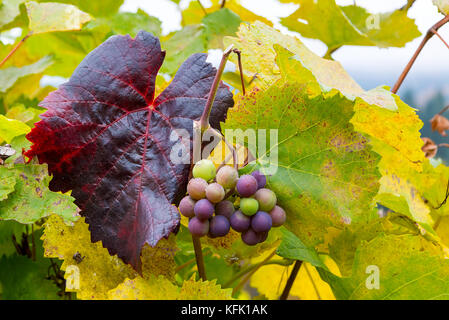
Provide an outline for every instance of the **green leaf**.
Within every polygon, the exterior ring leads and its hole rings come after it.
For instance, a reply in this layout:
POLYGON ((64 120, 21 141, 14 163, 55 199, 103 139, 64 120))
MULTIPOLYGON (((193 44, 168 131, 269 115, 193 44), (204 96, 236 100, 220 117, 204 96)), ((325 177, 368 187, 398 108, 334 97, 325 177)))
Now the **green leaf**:
POLYGON ((240 17, 227 8, 224 8, 219 10, 205 16, 202 21, 205 27, 205 35, 209 43, 208 46, 210 48, 223 48, 223 37, 233 35, 237 32, 239 26, 242 21, 240 17))
POLYGON ((40 73, 47 69, 53 62, 52 56, 46 56, 38 61, 32 64, 21 67, 11 67, 3 69, 0 69, 0 93, 4 93, 14 85, 18 79, 30 75, 40 73))
POLYGON ((73 199, 71 196, 50 191, 48 187, 51 178, 48 174, 47 165, 29 164, 17 164, 12 167, 2 167, 2 171, 6 169, 16 176, 15 192, 9 194, 8 198, 0 202, 0 220, 15 220, 22 223, 32 223, 42 218, 50 215, 54 213, 59 215, 67 221, 75 221, 78 217, 77 212, 77 208, 73 203, 73 199))
POLYGON ((2 115, 0 115, 0 141, 4 140, 8 143, 10 143, 14 137, 26 134, 31 131, 30 127, 24 123, 20 121, 12 119, 10 119, 2 115))
POLYGON ((449 299, 449 262, 441 253, 429 251, 429 247, 434 246, 418 236, 408 235, 389 235, 381 234, 369 242, 362 242, 356 252, 351 276, 342 278, 336 276, 322 269, 319 270, 322 277, 330 284, 337 299, 395 300, 424 300, 449 299), (369 277, 373 269, 366 269, 372 266, 379 269, 379 289, 371 289, 365 284, 370 281, 369 277))
MULTIPOLYGON (((373 207, 373 197, 377 194, 379 174, 377 170, 378 156, 372 151, 365 138, 356 132, 349 122, 353 115, 353 103, 334 91, 310 98, 307 86, 290 82, 284 83, 280 82, 264 90, 255 90, 245 96, 239 96, 234 108, 230 109, 224 129, 239 129, 244 128, 252 130, 268 129, 266 140, 259 138, 258 144, 265 143, 267 152, 260 149, 250 140, 247 147, 257 160, 246 167, 244 172, 249 172, 257 168, 268 174, 272 174, 268 179, 268 187, 276 193, 279 203, 287 212, 286 228, 295 234, 308 246, 313 246, 323 241, 327 233, 326 229, 332 227, 342 229, 345 225, 366 222, 378 216, 373 207), (270 137, 270 128, 279 135, 276 143, 270 137)), ((244 132, 235 132, 242 144, 244 132)), ((227 135, 228 142, 233 140, 227 135)))
POLYGON ((186 60, 192 54, 206 51, 206 47, 207 43, 204 31, 204 26, 200 25, 191 25, 185 27, 181 30, 168 35, 165 39, 162 39, 161 47, 167 51, 166 58, 161 68, 161 72, 173 75, 177 70, 182 62, 186 60))
POLYGON ((161 21, 157 18, 149 15, 145 12, 140 9, 135 13, 125 12, 119 13, 114 16, 110 19, 104 19, 106 23, 108 23, 111 29, 114 34, 128 34, 132 37, 135 37, 140 30, 144 30, 152 33, 154 36, 159 37, 162 31, 161 28, 161 21))
POLYGON ((77 7, 83 11, 88 13, 96 17, 106 17, 111 16, 117 13, 119 9, 124 2, 124 0, 103 0, 99 1, 85 0, 43 0, 39 2, 51 2, 71 4, 77 7))
POLYGON ((91 20, 90 15, 80 10, 76 7, 72 5, 53 3, 39 3, 32 1, 30 1, 25 4, 29 20, 29 29, 34 34, 59 31, 80 30, 83 24, 91 20))
POLYGON ((39 121, 40 121, 39 115, 45 111, 44 109, 28 108, 27 108, 22 104, 18 104, 11 108, 10 108, 6 114, 6 117, 11 119, 15 119, 27 124, 29 126, 33 126, 33 124, 39 121))
POLYGON ((16 177, 15 173, 10 171, 4 167, 0 167, 0 201, 1 201, 5 200, 8 196, 8 195, 14 191, 14 189, 16 182, 16 177))
POLYGON ((285 229, 282 230, 283 235, 281 243, 277 250, 278 255, 288 259, 298 260, 308 262, 316 267, 327 268, 314 248, 307 247, 302 241, 291 232, 285 229))
POLYGON ((12 221, 0 221, 0 258, 4 255, 9 256, 17 252, 12 239, 13 235, 18 241, 20 241, 22 234, 26 229, 25 225, 19 223, 15 221, 11 220, 12 221))
POLYGON ((326 44, 331 52, 343 45, 354 45, 387 47, 391 46, 396 47, 402 47, 408 42, 421 35, 413 21, 407 17, 407 12, 402 10, 376 15, 371 14, 361 7, 354 6, 339 7, 334 0, 298 0, 296 1, 301 6, 293 14, 285 18, 281 18, 281 23, 293 31, 299 32, 303 36, 309 38, 319 39, 326 44))
MULTIPOLYGON (((43 257, 42 241, 38 239, 43 232, 37 230, 34 235, 36 250, 36 262, 26 256, 21 256, 17 254, 0 258, 0 286, 2 289, 1 298, 7 300, 57 300, 61 298, 57 294, 59 289, 51 279, 47 279, 49 269, 51 265, 50 260, 43 257)), ((0 221, 0 224, 5 223, 0 221)))

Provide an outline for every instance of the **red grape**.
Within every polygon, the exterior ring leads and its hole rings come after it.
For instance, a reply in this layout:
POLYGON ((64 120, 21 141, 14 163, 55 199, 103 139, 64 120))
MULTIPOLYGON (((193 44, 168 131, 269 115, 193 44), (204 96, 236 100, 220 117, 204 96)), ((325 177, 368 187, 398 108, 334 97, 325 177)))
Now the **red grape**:
POLYGON ((206 195, 205 190, 208 185, 208 184, 204 179, 200 178, 195 178, 190 180, 187 186, 187 191, 191 198, 197 200, 203 199, 206 195))
POLYGON ((224 236, 229 233, 230 228, 230 224, 227 218, 223 216, 219 215, 218 216, 214 216, 210 221, 209 228, 209 234, 213 237, 220 237, 224 236))
POLYGON ((212 217, 214 212, 214 206, 209 200, 205 199, 200 199, 202 200, 197 201, 194 207, 194 212, 197 218, 201 220, 206 220, 212 217))
POLYGON ((266 184, 266 176, 259 172, 261 171, 257 170, 251 173, 251 174, 257 181, 258 185, 258 189, 264 188, 266 184))
POLYGON ((249 175, 243 175, 238 179, 236 187, 238 193, 243 197, 249 197, 253 195, 257 190, 258 184, 257 186, 257 181, 253 176, 249 175))
POLYGON ((272 226, 274 227, 278 227, 284 224, 286 220, 286 214, 284 210, 280 207, 276 205, 270 212, 270 213, 272 220, 272 226))
POLYGON ((195 215, 194 210, 195 201, 189 196, 185 196, 180 202, 179 207, 179 209, 182 215, 189 218, 193 217, 195 215))
POLYGON ((226 189, 233 189, 236 185, 238 177, 238 173, 236 169, 230 166, 224 166, 218 170, 216 177, 216 181, 226 189))
POLYGON ((270 230, 272 226, 272 220, 271 216, 267 213, 263 211, 259 211, 252 217, 251 222, 251 228, 256 232, 262 232, 270 230))
POLYGON ((229 219, 234 212, 235 210, 234 206, 232 202, 228 200, 226 200, 219 202, 215 207, 215 214, 224 216, 229 219))
POLYGON ((244 243, 250 246, 251 246, 255 245, 259 243, 261 238, 260 235, 253 230, 252 229, 248 229, 248 230, 242 233, 241 236, 242 239, 244 243))
POLYGON ((251 219, 247 216, 243 214, 240 210, 238 210, 232 215, 230 219, 230 223, 233 229, 239 232, 241 232, 245 231, 249 229, 251 223, 251 219))
POLYGON ((191 234, 200 237, 205 236, 209 231, 209 221, 207 220, 202 221, 196 217, 193 217, 189 222, 188 227, 191 234))
POLYGON ((210 183, 206 188, 206 195, 207 199, 213 203, 217 203, 224 199, 225 194, 225 191, 221 185, 217 183, 210 183))

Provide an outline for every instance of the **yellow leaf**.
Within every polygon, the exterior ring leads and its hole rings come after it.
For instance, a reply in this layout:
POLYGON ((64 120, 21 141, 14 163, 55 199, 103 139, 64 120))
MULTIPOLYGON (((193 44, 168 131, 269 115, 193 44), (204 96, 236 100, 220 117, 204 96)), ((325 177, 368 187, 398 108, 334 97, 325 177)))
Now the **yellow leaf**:
POLYGON ((25 3, 29 20, 29 28, 33 34, 59 31, 80 30, 83 24, 91 20, 91 16, 88 14, 80 10, 75 6, 67 4, 53 3, 39 3, 32 1, 25 3))
MULTIPOLYGON (((44 242, 45 257, 63 259, 62 270, 77 268, 79 272, 79 288, 74 288, 70 291, 76 292, 79 299, 103 299, 107 298, 108 291, 116 287, 126 279, 137 279, 141 278, 134 270, 115 255, 111 256, 107 249, 103 248, 101 242, 91 243, 91 236, 83 217, 71 226, 66 225, 60 216, 52 215, 45 224, 44 234, 42 238, 44 242), (73 256, 78 253, 83 258, 81 262, 76 262, 73 256)), ((143 278, 161 275, 170 280, 174 281, 175 267, 174 254, 177 249, 174 234, 167 239, 162 239, 155 248, 145 245, 142 251, 142 262, 143 278)))

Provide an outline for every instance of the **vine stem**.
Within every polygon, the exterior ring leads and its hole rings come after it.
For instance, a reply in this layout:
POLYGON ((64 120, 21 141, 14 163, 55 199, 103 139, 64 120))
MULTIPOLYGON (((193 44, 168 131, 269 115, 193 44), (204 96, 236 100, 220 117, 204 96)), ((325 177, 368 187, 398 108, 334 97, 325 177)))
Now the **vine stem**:
POLYGON ((246 275, 238 285, 233 289, 232 294, 233 295, 241 289, 251 277, 258 269, 264 265, 276 254, 276 250, 275 250, 261 262, 254 267, 251 271, 246 274, 246 275))
POLYGON ((439 21, 429 29, 419 46, 410 60, 404 69, 391 91, 396 94, 408 73, 419 55, 426 44, 439 29, 440 28, 448 22, 449 22, 449 15, 446 15, 443 19, 439 21))
POLYGON ((233 45, 230 45, 224 52, 220 64, 218 68, 211 88, 206 103, 203 113, 199 121, 200 121, 201 131, 204 132, 209 126, 209 118, 211 110, 220 82, 228 57, 232 53, 233 45))
POLYGON ((285 300, 287 299, 293 284, 296 278, 300 268, 302 264, 302 261, 298 260, 296 260, 292 271, 288 279, 284 289, 279 299, 280 300, 285 300))
POLYGON ((200 0, 197 0, 197 2, 201 8, 205 15, 207 15, 208 14, 206 10, 202 4, 200 0))
POLYGON ((198 272, 200 277, 203 281, 207 280, 205 269, 204 261, 200 239, 200 238, 197 237, 192 235, 192 240, 194 248, 198 272))
POLYGON ((449 105, 445 106, 442 110, 439 111, 441 112, 438 112, 438 115, 442 115, 445 111, 449 109, 449 105))
POLYGON ((18 42, 8 54, 0 63, 0 67, 2 67, 6 62, 20 47, 26 40, 28 38, 31 36, 31 33, 28 33, 27 35, 18 42))
POLYGON ((241 83, 242 89, 242 94, 245 95, 245 88, 243 72, 243 68, 241 58, 241 51, 237 49, 233 49, 233 52, 237 54, 238 60, 238 64, 240 76, 241 83))

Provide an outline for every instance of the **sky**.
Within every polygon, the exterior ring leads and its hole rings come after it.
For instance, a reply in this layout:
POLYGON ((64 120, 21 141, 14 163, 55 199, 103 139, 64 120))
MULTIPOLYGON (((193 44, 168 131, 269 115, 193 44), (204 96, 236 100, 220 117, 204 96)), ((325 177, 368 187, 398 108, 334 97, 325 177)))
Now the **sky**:
MULTIPOLYGON (((375 47, 345 46, 339 49, 333 56, 335 60, 339 61, 352 77, 362 85, 366 90, 382 84, 392 86, 423 38, 422 35, 402 48, 393 48, 383 49, 375 47)), ((438 87, 446 90, 449 96, 449 49, 435 36, 429 41, 404 82, 402 92, 405 88, 433 91, 438 87)), ((308 39, 302 37, 297 33, 288 30, 279 23, 279 18, 288 16, 297 9, 300 5, 280 3, 276 0, 241 0, 241 4, 252 11, 273 21, 274 27, 285 33, 296 36, 302 40, 309 49, 322 56, 326 50, 325 45, 318 40, 308 39)), ((162 22, 163 34, 180 29, 181 14, 175 4, 168 0, 126 0, 120 11, 134 12, 141 8, 151 15, 158 17, 162 22)), ((419 31, 424 35, 430 27, 443 17, 430 0, 417 0, 407 15, 416 21, 419 31)), ((336 0, 338 5, 349 5, 354 3, 365 8, 372 13, 387 12, 398 8, 405 4, 407 0, 336 0)), ((440 29, 440 35, 449 41, 449 24, 440 29)), ((188 6, 189 0, 181 0, 180 6, 184 8, 188 6)), ((208 6, 209 0, 201 0, 204 6, 208 6)))

